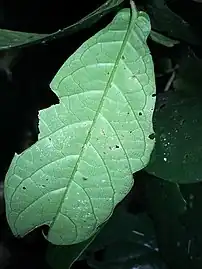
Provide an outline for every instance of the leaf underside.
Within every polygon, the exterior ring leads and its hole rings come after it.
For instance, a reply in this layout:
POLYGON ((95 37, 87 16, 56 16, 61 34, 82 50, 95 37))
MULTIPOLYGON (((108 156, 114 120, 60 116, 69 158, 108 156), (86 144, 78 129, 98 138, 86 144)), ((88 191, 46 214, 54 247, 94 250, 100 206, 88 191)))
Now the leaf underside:
POLYGON ((52 89, 60 99, 60 103, 40 112, 40 130, 39 141, 21 154, 14 157, 6 177, 5 192, 7 219, 14 235, 23 236, 33 229, 44 224, 50 226, 47 239, 54 244, 67 245, 78 243, 90 238, 97 230, 111 215, 115 206, 127 195, 133 184, 132 173, 141 169, 147 165, 155 142, 150 135, 153 131, 152 118, 155 101, 155 82, 152 58, 146 44, 146 40, 150 32, 150 24, 148 16, 144 13, 128 9, 120 11, 109 25, 87 41, 65 62, 54 78, 51 84, 52 89))

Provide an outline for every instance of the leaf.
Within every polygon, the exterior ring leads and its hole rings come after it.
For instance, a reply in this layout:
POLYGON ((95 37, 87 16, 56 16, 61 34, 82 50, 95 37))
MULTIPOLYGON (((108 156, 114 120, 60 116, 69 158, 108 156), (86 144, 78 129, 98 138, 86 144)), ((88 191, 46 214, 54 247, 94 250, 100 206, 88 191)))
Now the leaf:
POLYGON ((96 237, 95 239, 86 251, 86 257, 84 256, 88 263, 91 268, 132 268, 138 265, 148 264, 148 265, 152 266, 152 257, 156 257, 155 265, 159 262, 160 258, 158 254, 153 224, 151 220, 147 214, 143 213, 135 215, 131 214, 126 211, 125 207, 119 205, 115 210, 111 218, 96 237))
POLYGON ((61 246, 49 244, 47 251, 46 258, 49 265, 54 269, 67 269, 71 268, 75 261, 81 256, 83 252, 93 240, 95 236, 93 237, 92 237, 86 241, 76 244, 69 246, 61 246))
POLYGON ((186 230, 185 232, 187 236, 182 235, 180 239, 180 246, 185 246, 185 254, 189 259, 189 264, 190 264, 189 268, 200 268, 202 263, 202 255, 201 251, 202 245, 202 235, 201 230, 202 220, 201 213, 200 215, 202 208, 202 187, 201 183, 193 183, 195 184, 190 184, 182 185, 181 187, 181 191, 186 200, 188 205, 188 209, 186 213, 183 217, 182 223, 185 228, 186 226, 186 230))
POLYGON ((168 264, 168 268, 199 268, 197 267, 190 266, 187 254, 187 243, 190 236, 182 220, 183 216, 187 213, 187 204, 183 197, 180 189, 178 185, 174 183, 162 180, 161 178, 157 178, 150 175, 145 175, 144 181, 145 185, 146 193, 146 199, 148 211, 153 221, 160 253, 160 254, 164 261, 168 264))
POLYGON ((193 95, 181 92, 168 92, 158 96, 157 101, 156 110, 154 116, 154 126, 156 134, 156 145, 151 157, 151 160, 146 169, 150 173, 163 179, 178 183, 194 183, 202 180, 201 173, 202 154, 201 156, 202 145, 201 128, 202 124, 201 115, 202 113, 201 98, 200 90, 198 95, 193 95))
POLYGON ((175 79, 173 83, 174 89, 181 92, 185 95, 189 96, 200 95, 202 84, 201 76, 202 72, 202 60, 197 58, 193 55, 188 54, 187 56, 183 55, 183 59, 180 61, 179 65, 179 69, 175 79))
MULTIPOLYGON (((59 269, 65 269, 70 268, 73 263, 79 258, 83 260, 88 260, 90 264, 93 263, 97 263, 94 256, 97 252, 107 248, 107 251, 113 248, 114 245, 120 244, 120 242, 127 244, 128 242, 134 249, 129 251, 136 252, 138 257, 140 254, 137 250, 141 250, 141 254, 143 249, 144 254, 147 254, 154 250, 157 246, 156 245, 154 234, 154 230, 150 218, 145 214, 131 215, 133 214, 128 213, 124 207, 119 205, 115 210, 112 216, 106 224, 100 230, 94 240, 90 239, 79 244, 68 246, 57 246, 50 244, 49 245, 47 253, 47 259, 52 268, 59 269)), ((122 249, 118 248, 122 254, 122 249)))
POLYGON ((8 49, 20 46, 27 44, 31 44, 35 42, 40 40, 41 42, 45 37, 49 36, 49 34, 45 34, 29 33, 17 31, 15 31, 4 29, 0 29, 0 48, 1 50, 6 49, 8 49))
POLYGON ((159 33, 154 31, 151 31, 150 36, 151 39, 156 42, 167 47, 172 47, 177 44, 179 44, 179 41, 175 40, 174 40, 159 33))
POLYGON ((148 0, 148 3, 146 9, 149 15, 151 20, 152 30, 154 30, 167 36, 174 39, 181 40, 193 45, 201 45, 202 41, 200 37, 196 34, 193 28, 185 21, 168 7, 165 0, 148 0))
POLYGON ((159 269, 169 269, 165 265, 161 258, 159 253, 155 250, 150 249, 146 244, 141 246, 135 243, 129 242, 119 242, 103 250, 104 253, 100 254, 100 257, 102 254, 102 260, 90 259, 88 261, 89 268, 100 269, 106 269, 104 268, 111 269, 117 268, 124 269, 138 268, 159 269))
POLYGON ((112 216, 103 228, 89 247, 87 252, 95 252, 100 250, 106 247, 106 246, 115 245, 119 242, 130 242, 135 243, 138 245, 142 245, 147 244, 147 248, 154 249, 158 246, 156 246, 154 230, 151 219, 147 215, 143 213, 135 215, 127 212, 122 206, 118 206, 115 210, 112 216))
POLYGON ((73 34, 79 30, 89 27, 95 23, 102 17, 107 14, 111 11, 119 6, 123 1, 124 0, 108 0, 107 2, 102 5, 97 9, 74 24, 67 27, 61 30, 61 29, 53 33, 49 34, 26 33, 26 32, 13 31, 5 29, 0 29, 0 50, 17 47, 22 47, 33 44, 41 42, 45 43, 54 39, 73 34))
POLYGON ((146 166, 148 162, 154 145, 154 141, 149 134, 153 133, 152 118, 155 102, 155 82, 152 58, 146 43, 150 30, 149 17, 144 12, 137 13, 134 6, 130 14, 130 9, 125 9, 120 12, 109 25, 87 41, 65 62, 51 83, 51 87, 60 100, 61 103, 40 112, 40 133, 38 142, 20 155, 15 155, 6 177, 5 186, 6 213, 8 222, 14 235, 22 236, 31 230, 43 224, 50 226, 47 237, 51 243, 59 245, 68 245, 78 243, 90 238, 111 215, 115 206, 127 195, 133 184, 132 174, 146 166))

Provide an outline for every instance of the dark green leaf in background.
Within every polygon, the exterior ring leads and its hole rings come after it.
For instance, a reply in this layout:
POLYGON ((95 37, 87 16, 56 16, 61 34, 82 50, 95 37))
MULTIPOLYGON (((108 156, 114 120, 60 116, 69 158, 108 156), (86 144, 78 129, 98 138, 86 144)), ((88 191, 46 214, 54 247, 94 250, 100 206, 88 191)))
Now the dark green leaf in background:
POLYGON ((175 40, 174 40, 159 33, 155 31, 151 31, 150 36, 151 39, 156 42, 167 47, 173 47, 174 45, 179 44, 179 41, 175 40))
POLYGON ((33 44, 34 43, 44 42, 45 43, 51 40, 65 36, 70 35, 82 29, 89 27, 95 23, 103 16, 107 14, 115 8, 116 8, 124 1, 122 0, 109 0, 93 12, 82 19, 76 23, 67 27, 63 29, 59 29, 58 31, 51 34, 43 34, 31 33, 12 31, 5 29, 0 29, 0 50, 13 48, 16 47, 21 47, 33 44))
POLYGON ((108 269, 113 264, 122 264, 126 262, 130 262, 135 259, 143 259, 144 256, 147 261, 146 257, 151 255, 158 256, 153 225, 149 217, 145 214, 133 215, 127 212, 123 206, 118 206, 115 210, 113 215, 107 223, 103 227, 95 238, 94 240, 88 241, 72 246, 55 246, 50 244, 47 253, 47 259, 52 268, 57 269, 66 269, 70 267, 74 261, 80 257, 80 259, 87 259, 87 261, 92 268, 103 268, 104 265, 108 269), (96 257, 98 252, 104 252, 102 261, 98 261, 96 257))
POLYGON ((142 213, 135 215, 126 212, 126 209, 120 206, 115 211, 113 216, 93 242, 89 247, 88 251, 90 254, 87 258, 87 262, 91 268, 100 269, 108 269, 117 268, 126 269, 133 268, 136 266, 149 266, 149 268, 165 268, 163 262, 161 261, 156 243, 154 229, 151 220, 146 214, 142 213), (101 255, 100 259, 97 258, 101 255))
POLYGON ((201 166, 202 162, 202 137, 201 133, 202 129, 202 93, 201 95, 202 83, 201 77, 202 71, 202 61, 192 57, 185 57, 181 64, 174 82, 175 91, 171 91, 157 95, 156 110, 154 114, 154 123, 156 135, 156 143, 155 148, 152 154, 151 160, 147 168, 147 171, 160 178, 179 183, 187 183, 198 182, 202 180, 202 170, 201 166))
POLYGON ((200 214, 202 210, 202 185, 201 183, 177 185, 177 184, 154 177, 145 173, 144 176, 141 172, 137 174, 137 180, 142 182, 145 186, 147 210, 153 222, 155 229, 156 238, 161 256, 162 256, 164 261, 168 264, 168 268, 189 269, 201 269, 202 259, 202 235, 201 231, 202 223, 202 218, 200 214))
MULTIPOLYGON (((185 21, 179 16, 172 11, 166 4, 166 0, 148 0, 147 2, 146 9, 150 17, 152 26, 152 29, 164 34, 167 35, 172 38, 177 40, 181 40, 187 42, 188 44, 201 45, 202 41, 195 33, 192 27, 185 21)), ((183 8, 183 4, 182 2, 182 6, 183 8)))

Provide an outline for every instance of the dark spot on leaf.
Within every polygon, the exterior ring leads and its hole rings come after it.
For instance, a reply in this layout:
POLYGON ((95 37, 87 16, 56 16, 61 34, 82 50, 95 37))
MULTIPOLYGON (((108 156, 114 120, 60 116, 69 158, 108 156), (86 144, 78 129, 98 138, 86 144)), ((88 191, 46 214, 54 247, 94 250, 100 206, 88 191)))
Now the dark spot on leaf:
POLYGON ((127 112, 128 116, 130 113, 131 112, 127 112))
POLYGON ((45 188, 45 185, 42 185, 43 188, 45 188))
POLYGON ((119 148, 118 144, 117 146, 116 144, 115 148, 119 148))
POLYGON ((26 187, 23 186, 23 189, 26 190, 26 187))
POLYGON ((132 133, 132 131, 130 131, 128 132, 132 133))
POLYGON ((123 54, 121 58, 124 60, 125 60, 125 56, 123 54))
POLYGON ((47 181, 50 179, 46 178, 46 182, 47 181))
POLYGON ((49 138, 48 138, 50 142, 51 140, 50 136, 49 138))
POLYGON ((139 116, 143 115, 142 114, 142 112, 139 112, 139 116))
POLYGON ((108 75, 111 73, 107 72, 107 76, 108 75))
POLYGON ((148 136, 149 138, 149 139, 153 140, 155 138, 155 134, 153 133, 148 136))
POLYGON ((106 154, 106 152, 103 152, 103 154, 106 154))
POLYGON ((156 94, 152 94, 152 97, 156 97, 156 94))
POLYGON ((112 150, 112 148, 113 147, 109 146, 109 149, 112 150))
POLYGON ((85 177, 81 178, 85 181, 88 179, 85 177))

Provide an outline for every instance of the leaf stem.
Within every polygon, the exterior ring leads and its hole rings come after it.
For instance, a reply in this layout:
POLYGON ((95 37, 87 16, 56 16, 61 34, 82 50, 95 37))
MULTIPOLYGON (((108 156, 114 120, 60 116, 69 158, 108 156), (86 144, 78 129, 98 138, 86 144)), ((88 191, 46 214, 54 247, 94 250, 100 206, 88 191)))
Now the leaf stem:
POLYGON ((137 16, 137 9, 134 1, 132 0, 130 0, 130 4, 131 8, 132 11, 135 16, 136 18, 137 16))

